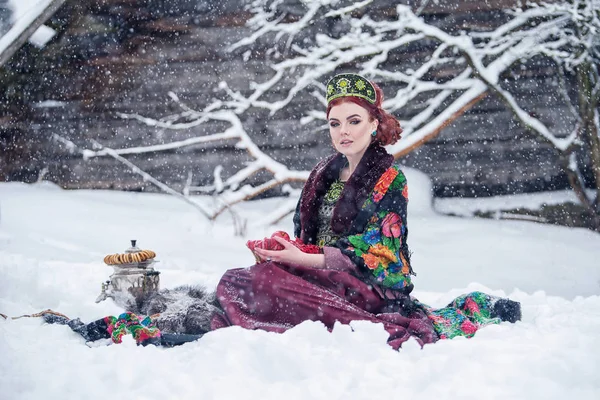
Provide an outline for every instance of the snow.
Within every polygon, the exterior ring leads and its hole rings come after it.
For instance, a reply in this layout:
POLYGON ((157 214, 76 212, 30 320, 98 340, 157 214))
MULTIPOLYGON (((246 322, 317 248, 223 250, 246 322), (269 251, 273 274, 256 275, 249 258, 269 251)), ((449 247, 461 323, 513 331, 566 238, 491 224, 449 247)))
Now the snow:
POLYGON ((30 44, 31 43, 38 48, 42 48, 56 35, 56 31, 48 26, 42 25, 37 29, 29 39, 30 44))
POLYGON ((68 103, 64 101, 50 100, 46 100, 38 102, 31 104, 36 108, 60 108, 64 107, 68 105, 68 103))
MULTIPOLYGON (((0 38, 0 54, 4 52, 9 45, 19 37, 24 30, 51 4, 53 0, 9 0, 9 7, 13 10, 12 19, 12 26, 8 32, 0 38)), ((35 31, 31 38, 32 43, 38 47, 42 47, 57 33, 49 27, 42 26, 35 31)))
POLYGON ((9 0, 8 2, 11 9, 13 13, 12 16, 12 21, 15 22, 27 17, 27 15, 37 12, 39 14, 52 0, 9 0))
MULTIPOLYGON (((0 397, 4 399, 102 399, 117 394, 122 398, 185 399, 273 398, 300 399, 399 397, 415 398, 556 399, 567 396, 579 399, 598 399, 600 392, 597 338, 600 327, 600 270, 597 263, 600 235, 587 231, 518 221, 500 221, 447 217, 436 214, 431 208, 430 183, 422 173, 405 168, 410 187, 409 218, 409 243, 414 254, 416 297, 435 306, 443 306, 456 295, 478 289, 498 295, 507 295, 523 304, 523 322, 486 327, 472 339, 459 338, 420 348, 411 340, 397 353, 385 344, 386 334, 380 325, 363 322, 336 326, 331 334, 320 323, 306 322, 283 334, 228 328, 206 334, 200 341, 173 348, 137 347, 130 337, 120 345, 86 347, 83 340, 64 326, 42 324, 41 318, 0 319, 0 397)), ((1 183, 0 192, 0 312, 12 317, 49 308, 88 321, 122 311, 110 300, 96 304, 94 300, 112 270, 101 262, 104 255, 124 250, 134 238, 139 246, 157 251, 162 288, 199 282, 212 289, 226 269, 251 265, 253 257, 244 244, 247 239, 264 237, 276 229, 292 230, 291 216, 271 227, 254 223, 289 199, 273 199, 242 203, 235 209, 250 221, 247 238, 232 236, 233 228, 225 213, 213 225, 191 207, 168 195, 103 191, 65 191, 51 184, 1 183)), ((209 198, 195 199, 208 204, 209 198)))
POLYGON ((555 205, 569 202, 577 204, 580 202, 572 190, 560 190, 560 191, 505 195, 501 196, 478 198, 435 198, 435 210, 444 214, 453 214, 459 216, 474 216, 475 211, 487 212, 492 211, 507 210, 519 208, 527 208, 533 210, 539 209, 544 205, 555 205))
MULTIPOLYGON (((303 0, 305 12, 300 19, 285 19, 289 5, 283 1, 253 0, 249 9, 253 16, 247 24, 253 33, 229 46, 230 51, 240 49, 247 50, 262 40, 271 44, 267 52, 277 55, 281 52, 294 55, 269 63, 275 74, 263 82, 251 82, 249 94, 242 94, 223 82, 218 85, 230 98, 224 105, 240 114, 252 108, 262 108, 270 111, 271 115, 287 107, 297 94, 307 89, 324 91, 323 85, 333 73, 345 71, 351 65, 361 74, 380 83, 393 82, 396 92, 384 102, 384 109, 393 112, 414 107, 415 101, 424 105, 406 121, 402 121, 404 139, 388 148, 396 157, 406 154, 423 142, 435 137, 442 129, 491 93, 504 101, 523 127, 529 130, 543 143, 547 143, 563 153, 577 140, 577 130, 564 132, 535 117, 520 100, 499 82, 520 62, 524 69, 526 62, 536 56, 550 57, 557 65, 557 75, 585 61, 597 65, 593 51, 583 50, 580 55, 572 49, 591 49, 600 26, 597 14, 600 0, 588 0, 573 2, 527 2, 522 9, 504 10, 511 18, 488 32, 477 28, 452 30, 452 23, 442 29, 418 16, 427 2, 422 2, 415 14, 413 5, 396 5, 396 17, 383 18, 373 15, 367 7, 372 1, 343 2, 332 0, 303 0), (429 49, 423 60, 407 62, 407 70, 386 70, 390 54, 400 54, 409 48, 421 46, 429 49), (343 23, 331 19, 334 36, 307 28, 331 17, 340 18, 343 23), (432 81, 430 76, 441 76, 446 76, 440 81, 432 81), (288 85, 290 76, 294 76, 293 85, 288 85), (290 86, 282 92, 279 88, 290 86), (577 29, 565 29, 574 25, 577 29)), ((300 118, 303 123, 324 118, 324 114, 308 108, 300 118)), ((566 95, 566 107, 576 110, 566 95)), ((324 103, 320 101, 314 103, 322 110, 324 103)))
MULTIPOLYGON (((58 135, 54 135, 54 139, 66 146, 70 151, 81 153, 85 159, 109 155, 130 167, 132 171, 142 176, 146 181, 150 181, 164 192, 183 197, 182 195, 157 180, 150 175, 121 156, 128 154, 139 154, 179 148, 195 144, 226 139, 236 139, 235 148, 247 151, 254 160, 248 163, 224 182, 216 182, 212 187, 224 189, 213 203, 219 203, 213 212, 199 205, 195 205, 211 218, 215 218, 226 210, 229 206, 254 197, 278 185, 293 181, 304 181, 308 179, 309 171, 290 170, 285 164, 277 161, 259 148, 245 129, 238 115, 229 110, 213 111, 218 108, 220 102, 216 101, 207 107, 204 112, 194 111, 181 101, 174 93, 170 93, 171 98, 185 111, 181 114, 175 114, 159 120, 143 117, 137 114, 117 114, 123 118, 137 120, 150 126, 158 126, 170 129, 188 128, 209 120, 224 121, 229 123, 230 127, 223 132, 206 135, 158 145, 117 149, 105 148, 98 142, 95 147, 101 150, 80 149, 71 141, 58 135), (244 184, 250 177, 263 170, 267 171, 273 175, 272 179, 259 185, 244 184), (183 116, 196 118, 192 122, 184 123, 176 122, 183 116)), ((205 192, 206 188, 187 186, 184 192, 205 192)), ((295 206, 287 210, 294 210, 295 206)), ((187 198, 183 199, 189 202, 187 198)), ((273 216, 277 218, 282 216, 273 216)))

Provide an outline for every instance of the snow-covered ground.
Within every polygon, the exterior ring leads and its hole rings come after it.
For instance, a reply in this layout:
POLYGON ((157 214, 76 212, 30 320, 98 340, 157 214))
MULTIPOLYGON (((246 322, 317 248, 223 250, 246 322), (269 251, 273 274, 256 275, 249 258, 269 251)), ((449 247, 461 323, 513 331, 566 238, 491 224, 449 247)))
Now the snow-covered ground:
POLYGON ((435 198, 435 210, 445 214, 451 214, 459 216, 473 216, 476 211, 487 212, 492 211, 509 210, 519 208, 526 208, 534 210, 540 209, 544 205, 554 205, 569 202, 574 203, 578 203, 576 196, 572 190, 562 190, 558 191, 523 194, 503 195, 503 196, 472 198, 435 198))
MULTIPOLYGON (((226 399, 232 398, 295 399, 449 398, 506 399, 600 399, 600 351, 596 342, 600 331, 600 235, 588 231, 524 222, 443 217, 430 210, 429 182, 418 172, 406 170, 410 186, 409 237, 415 272, 415 297, 440 307, 457 295, 475 289, 508 296, 523 303, 523 322, 486 327, 472 339, 459 338, 420 348, 411 340, 397 353, 386 345, 386 333, 379 325, 357 321, 351 327, 338 325, 331 334, 319 323, 307 322, 282 335, 233 327, 209 333, 199 341, 175 348, 137 347, 130 337, 121 345, 90 347, 67 327, 43 324, 41 318, 0 319, 0 399, 104 399, 108 397, 143 399, 226 399)), ((0 313, 12 316, 33 313, 48 308, 88 321, 121 311, 111 300, 95 304, 102 283, 113 270, 102 263, 103 255, 123 251, 134 238, 141 247, 157 251, 162 288, 187 283, 202 283, 212 288, 226 269, 250 265, 254 259, 245 246, 246 239, 264 237, 276 229, 293 230, 290 216, 274 228, 251 225, 285 200, 275 199, 246 203, 237 210, 250 221, 247 238, 235 237, 227 215, 211 226, 192 207, 166 195, 94 191, 64 191, 50 184, 0 183, 0 313)))

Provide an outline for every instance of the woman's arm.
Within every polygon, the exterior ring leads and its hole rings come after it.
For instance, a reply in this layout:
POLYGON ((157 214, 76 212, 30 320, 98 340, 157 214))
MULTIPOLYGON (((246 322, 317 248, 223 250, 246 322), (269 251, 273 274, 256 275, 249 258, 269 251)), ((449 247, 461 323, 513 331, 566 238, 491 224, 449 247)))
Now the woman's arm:
POLYGON ((282 250, 268 250, 257 248, 254 251, 263 259, 290 265, 297 265, 316 268, 325 268, 325 256, 322 254, 311 254, 303 252, 291 243, 284 239, 276 236, 272 237, 285 248, 282 250))

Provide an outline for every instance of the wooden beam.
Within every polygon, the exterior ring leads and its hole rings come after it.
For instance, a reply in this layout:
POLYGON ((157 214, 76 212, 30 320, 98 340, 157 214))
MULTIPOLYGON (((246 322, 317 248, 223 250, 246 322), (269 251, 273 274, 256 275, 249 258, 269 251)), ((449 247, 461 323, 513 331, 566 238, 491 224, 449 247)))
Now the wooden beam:
MULTIPOLYGON (((4 65, 14 54, 35 32, 43 24, 61 7, 65 0, 53 0, 48 5, 23 31, 18 34, 0 55, 0 66, 4 65)), ((14 25, 4 36, 8 35, 14 27, 14 25)))
POLYGON ((457 111, 444 121, 438 126, 420 140, 416 142, 410 146, 393 154, 396 159, 404 156, 416 149, 425 143, 438 135, 443 129, 449 125, 482 100, 487 96, 488 92, 487 91, 472 100, 457 111))

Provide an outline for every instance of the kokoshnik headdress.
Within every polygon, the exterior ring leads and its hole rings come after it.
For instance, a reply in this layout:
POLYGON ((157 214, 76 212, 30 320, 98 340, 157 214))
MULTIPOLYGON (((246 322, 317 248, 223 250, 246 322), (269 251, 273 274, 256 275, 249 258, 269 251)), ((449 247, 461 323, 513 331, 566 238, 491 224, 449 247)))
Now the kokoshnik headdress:
POLYGON ((376 104, 376 93, 374 88, 370 82, 365 78, 357 74, 349 73, 345 73, 343 74, 339 74, 331 78, 327 84, 327 92, 326 99, 328 104, 333 100, 342 97, 352 96, 362 98, 372 104, 376 104))

